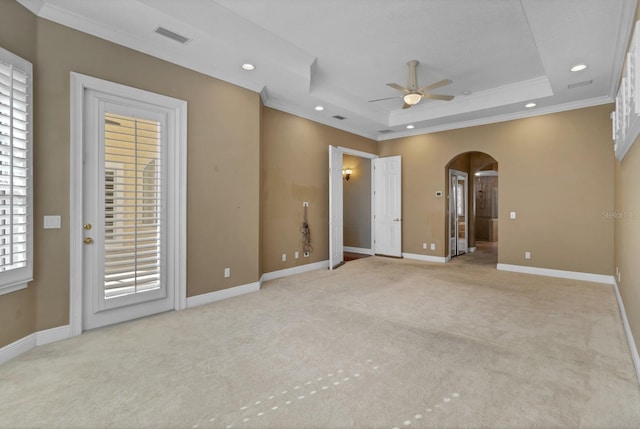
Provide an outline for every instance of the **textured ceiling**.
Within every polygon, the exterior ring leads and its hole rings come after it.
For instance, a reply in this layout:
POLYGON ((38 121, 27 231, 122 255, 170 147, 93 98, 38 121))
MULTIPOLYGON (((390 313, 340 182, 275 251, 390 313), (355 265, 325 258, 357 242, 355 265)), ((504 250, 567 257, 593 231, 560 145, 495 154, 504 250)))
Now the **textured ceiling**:
POLYGON ((18 0, 40 16, 233 83, 260 92, 266 105, 377 140, 499 121, 611 102, 616 90, 635 13, 636 0, 227 0, 18 0), (418 82, 422 86, 447 78, 454 82, 432 92, 456 96, 453 101, 423 100, 411 109, 402 109, 401 97, 372 103, 368 100, 402 95, 385 83, 407 84, 407 60, 419 59, 418 82), (159 25, 191 39, 185 46, 153 33, 159 25), (580 72, 570 72, 571 65, 585 62, 589 68, 580 72), (257 65, 251 73, 239 68, 244 61, 257 65), (530 100, 538 104, 533 110, 523 107, 530 100), (588 81, 592 83, 571 89, 569 85, 588 81), (317 104, 326 108, 320 112, 313 110, 317 104), (341 121, 333 118, 336 114, 347 118, 341 121))

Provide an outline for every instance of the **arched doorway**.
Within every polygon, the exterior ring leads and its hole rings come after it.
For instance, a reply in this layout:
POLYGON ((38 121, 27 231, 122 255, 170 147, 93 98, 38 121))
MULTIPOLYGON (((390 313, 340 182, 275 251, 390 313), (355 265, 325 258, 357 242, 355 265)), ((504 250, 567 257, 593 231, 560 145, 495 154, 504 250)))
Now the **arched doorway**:
POLYGON ((477 261, 489 264, 497 264, 498 220, 498 181, 499 173, 497 160, 488 154, 481 152, 466 152, 455 157, 445 166, 447 202, 446 219, 446 250, 447 260, 460 256, 467 255, 460 260, 477 261))

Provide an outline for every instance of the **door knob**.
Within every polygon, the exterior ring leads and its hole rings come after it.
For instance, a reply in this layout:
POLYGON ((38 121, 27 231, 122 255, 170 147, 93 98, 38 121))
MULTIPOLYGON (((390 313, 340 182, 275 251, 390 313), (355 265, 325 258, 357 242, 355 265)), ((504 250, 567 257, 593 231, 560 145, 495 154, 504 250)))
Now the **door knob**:
POLYGON ((93 239, 90 237, 88 237, 83 240, 83 241, 85 244, 89 244, 93 243, 93 239))
POLYGON ((83 227, 85 230, 90 230, 92 227, 92 225, 90 224, 84 224, 83 227))

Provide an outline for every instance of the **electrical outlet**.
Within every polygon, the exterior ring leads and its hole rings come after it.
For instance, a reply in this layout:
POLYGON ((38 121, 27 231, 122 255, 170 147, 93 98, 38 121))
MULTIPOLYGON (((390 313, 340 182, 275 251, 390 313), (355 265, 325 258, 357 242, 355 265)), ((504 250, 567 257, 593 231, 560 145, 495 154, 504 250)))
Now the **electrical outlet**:
POLYGON ((531 252, 527 251, 525 251, 525 259, 531 259, 531 252))
POLYGON ((427 249, 427 243, 423 243, 422 246, 423 249, 427 249))
POLYGON ((436 245, 435 243, 431 243, 430 246, 430 250, 435 251, 436 249, 436 245))
POLYGON ((284 252, 282 255, 282 261, 286 261, 287 259, 286 255, 284 252))
POLYGON ((231 276, 230 269, 229 267, 228 267, 224 269, 224 276, 225 278, 229 278, 231 276))
POLYGON ((303 255, 304 257, 308 257, 310 256, 310 252, 304 252, 303 255))
POLYGON ((299 258, 299 253, 300 252, 296 251, 294 253, 294 258, 297 259, 299 258))
POLYGON ((516 213, 515 211, 511 211, 510 214, 510 219, 516 219, 516 213))

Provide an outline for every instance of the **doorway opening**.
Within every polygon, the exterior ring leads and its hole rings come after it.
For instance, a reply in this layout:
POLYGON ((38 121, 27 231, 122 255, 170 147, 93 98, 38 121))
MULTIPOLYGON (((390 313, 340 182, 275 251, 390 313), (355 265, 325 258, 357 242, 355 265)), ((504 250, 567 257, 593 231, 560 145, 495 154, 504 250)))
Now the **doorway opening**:
POLYGON ((372 163, 370 159, 355 155, 343 154, 343 245, 345 262, 363 258, 373 255, 372 220, 372 163))
POLYGON ((358 174, 351 168, 349 174, 344 167, 343 160, 343 155, 353 155, 368 160, 371 172, 369 176, 371 205, 369 214, 364 216, 370 220, 371 235, 369 241, 369 250, 372 254, 396 257, 402 257, 402 186, 401 181, 402 165, 401 156, 379 157, 373 154, 342 147, 336 147, 329 145, 329 269, 336 269, 344 263, 344 202, 343 193, 348 173, 350 180, 358 174))
POLYGON ((498 161, 488 154, 481 152, 467 152, 457 156, 448 163, 445 170, 448 184, 446 188, 448 205, 446 219, 447 225, 446 232, 447 260, 454 258, 459 262, 478 264, 497 264, 498 258, 498 161))

